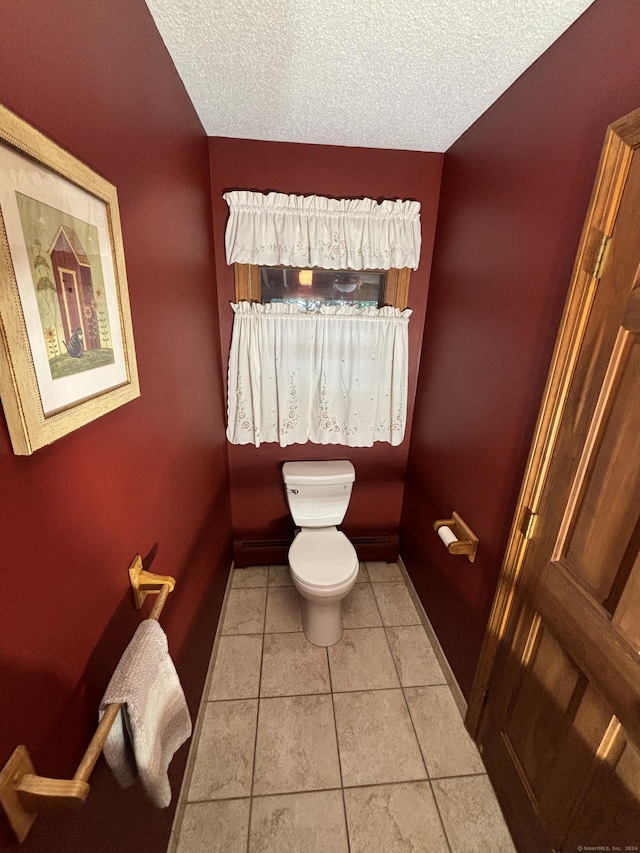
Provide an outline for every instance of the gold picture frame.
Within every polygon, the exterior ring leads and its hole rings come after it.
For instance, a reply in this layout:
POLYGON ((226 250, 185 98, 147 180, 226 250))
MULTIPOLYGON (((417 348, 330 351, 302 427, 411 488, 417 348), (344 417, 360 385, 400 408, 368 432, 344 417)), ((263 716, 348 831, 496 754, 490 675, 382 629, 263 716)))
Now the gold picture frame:
POLYGON ((128 402, 140 396, 116 187, 0 104, 0 396, 14 452, 25 456, 128 402))

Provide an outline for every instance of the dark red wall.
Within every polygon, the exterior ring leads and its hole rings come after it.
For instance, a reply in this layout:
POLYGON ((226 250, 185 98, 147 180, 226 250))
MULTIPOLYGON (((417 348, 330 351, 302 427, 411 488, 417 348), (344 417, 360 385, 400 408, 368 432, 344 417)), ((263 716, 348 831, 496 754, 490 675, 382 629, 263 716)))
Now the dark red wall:
MULTIPOLYGON (((226 190, 242 189, 337 197, 357 197, 415 199, 421 203, 422 253, 418 270, 412 273, 409 307, 414 311, 409 326, 409 423, 411 418, 425 313, 443 155, 420 152, 365 149, 216 138, 209 142, 222 354, 223 364, 227 365, 232 325, 232 313, 229 303, 235 301, 233 267, 227 266, 224 251, 224 233, 229 209, 222 196, 226 190)), ((282 448, 276 444, 265 444, 260 447, 228 445, 230 465, 233 528, 235 538, 290 536, 293 530, 285 500, 281 477, 281 465, 285 460, 346 458, 352 461, 356 469, 356 482, 343 528, 350 534, 370 532, 398 532, 410 433, 408 428, 404 442, 397 447, 377 442, 372 448, 350 448, 339 445, 325 446, 310 443, 282 448)))
MULTIPOLYGON (((161 619, 195 718, 230 560, 230 519, 219 340, 206 137, 143 0, 33 0, 29 3, 3 2, 0 29, 0 101, 112 182, 118 191, 142 397, 26 458, 13 455, 4 419, 0 417, 0 656, 0 768, 18 743, 26 744, 40 774, 72 776, 97 721, 97 706, 110 674, 140 618, 132 603, 126 568, 137 551, 147 556, 158 544, 153 571, 176 576, 178 582, 161 619)), ((92 779, 95 786, 83 811, 38 818, 24 851, 165 851, 174 808, 159 811, 147 804, 138 790, 120 791, 101 760, 92 779)), ((184 747, 171 765, 175 803, 186 752, 184 747)), ((2 814, 0 828, 3 844, 10 838, 2 814)))
POLYGON ((584 218, 607 125, 640 105, 640 17, 636 0, 599 0, 446 152, 434 262, 406 482, 400 550, 463 690, 469 693, 499 572, 584 218), (435 519, 447 517, 456 509, 481 540, 475 565, 463 558, 449 556, 430 526, 435 519))

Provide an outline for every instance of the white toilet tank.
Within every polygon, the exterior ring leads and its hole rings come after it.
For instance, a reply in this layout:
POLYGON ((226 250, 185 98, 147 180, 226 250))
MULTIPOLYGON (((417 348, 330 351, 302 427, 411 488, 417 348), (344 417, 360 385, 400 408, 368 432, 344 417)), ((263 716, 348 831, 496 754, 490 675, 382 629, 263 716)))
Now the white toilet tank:
POLYGON ((285 462, 282 470, 290 512, 295 523, 300 527, 323 527, 336 526, 342 522, 348 506, 355 477, 355 469, 351 462, 344 460, 337 461, 319 461, 285 462))

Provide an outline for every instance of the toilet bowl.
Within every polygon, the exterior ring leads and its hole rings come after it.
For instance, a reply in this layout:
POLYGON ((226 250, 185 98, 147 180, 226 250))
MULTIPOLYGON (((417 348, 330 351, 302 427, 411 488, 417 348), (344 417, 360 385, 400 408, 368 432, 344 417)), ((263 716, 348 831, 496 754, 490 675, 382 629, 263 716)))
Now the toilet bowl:
POLYGON ((342 601, 352 589, 357 579, 359 563, 355 548, 337 526, 343 519, 349 503, 355 472, 352 464, 345 460, 335 461, 290 462, 284 464, 283 471, 287 499, 293 519, 300 528, 289 550, 288 557, 292 581, 302 597, 302 620, 305 636, 312 643, 319 646, 328 646, 338 642, 342 634, 342 601))
POLYGON ((353 545, 343 533, 334 527, 305 529, 298 533, 289 551, 289 566, 292 579, 302 598, 302 621, 304 634, 310 642, 319 646, 329 646, 339 641, 342 635, 342 600, 349 594, 356 582, 359 568, 359 561, 353 545))

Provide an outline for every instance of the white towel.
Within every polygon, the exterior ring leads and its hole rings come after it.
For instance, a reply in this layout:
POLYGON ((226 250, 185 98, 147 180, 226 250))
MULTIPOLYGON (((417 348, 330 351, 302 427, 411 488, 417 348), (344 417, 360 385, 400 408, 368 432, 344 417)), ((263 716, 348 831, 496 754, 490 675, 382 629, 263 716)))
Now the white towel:
POLYGON ((192 724, 182 688, 173 663, 169 655, 166 635, 157 621, 148 619, 141 623, 123 655, 109 683, 101 703, 99 715, 101 719, 107 705, 118 703, 123 705, 104 744, 103 753, 116 778, 123 787, 130 786, 139 775, 148 798, 159 807, 167 807, 172 799, 167 770, 174 753, 191 734, 192 724))

